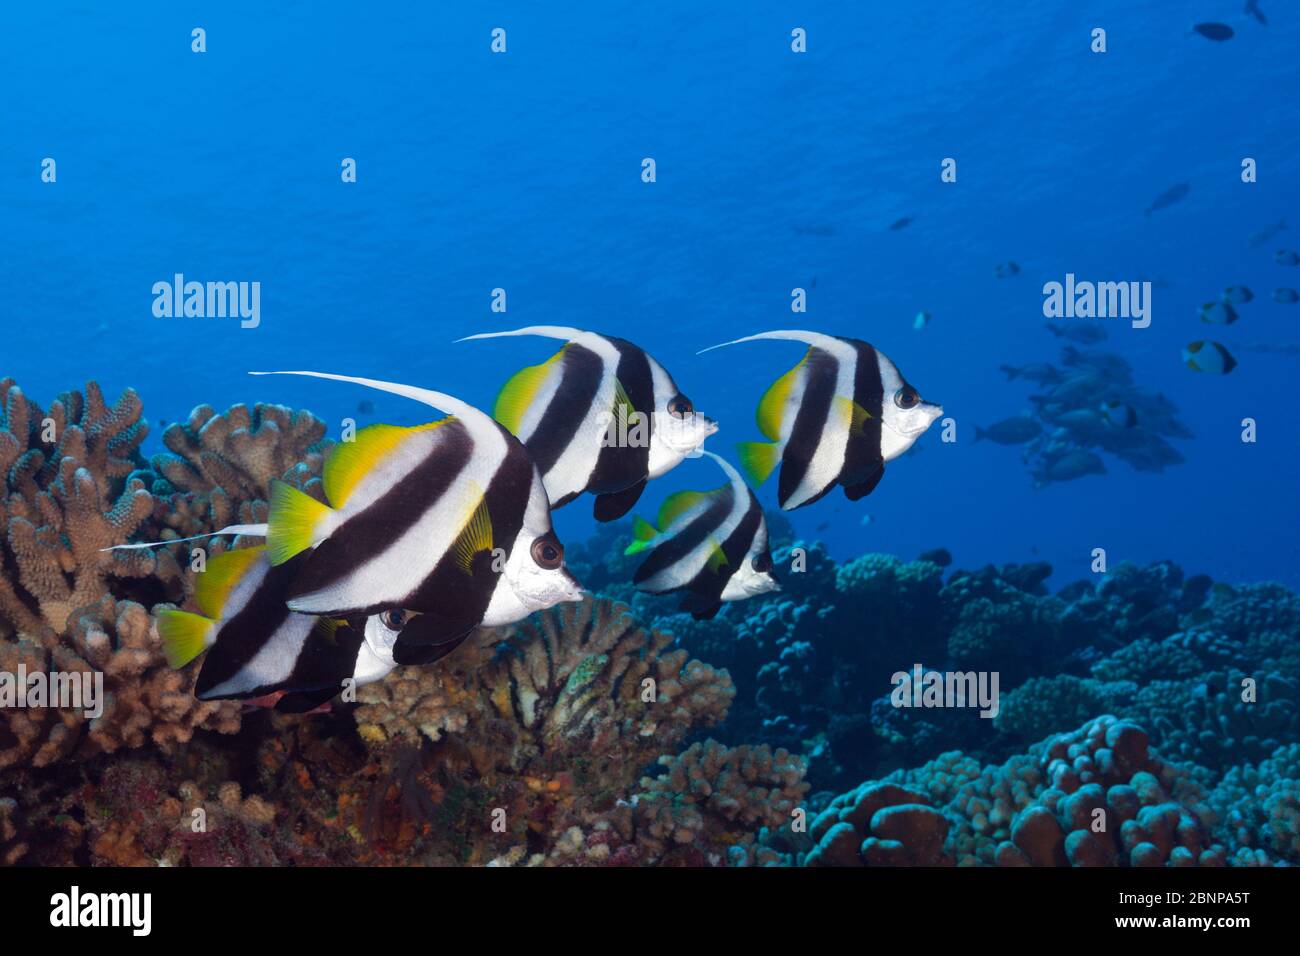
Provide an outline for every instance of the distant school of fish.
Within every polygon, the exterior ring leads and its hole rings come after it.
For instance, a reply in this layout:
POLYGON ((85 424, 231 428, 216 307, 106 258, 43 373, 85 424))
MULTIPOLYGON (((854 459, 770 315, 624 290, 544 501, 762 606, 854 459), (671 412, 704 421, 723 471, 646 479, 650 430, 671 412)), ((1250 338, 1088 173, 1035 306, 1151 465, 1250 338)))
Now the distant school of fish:
MULTIPOLYGON (((702 620, 714 616, 723 604, 778 589, 765 518, 753 489, 779 470, 777 500, 785 511, 807 506, 839 487, 851 502, 870 494, 881 480, 887 463, 901 456, 943 411, 923 398, 889 358, 862 340, 799 330, 763 332, 704 350, 757 341, 794 342, 805 352, 758 400, 757 423, 764 440, 740 443, 735 466, 702 446, 719 426, 696 408, 662 364, 625 339, 570 328, 537 326, 468 336, 465 342, 527 335, 563 342, 551 358, 513 374, 499 392, 492 416, 452 396, 411 385, 312 371, 255 373, 327 379, 404 397, 443 413, 413 428, 373 423, 332 448, 323 465, 320 498, 280 481, 273 484, 266 524, 229 526, 213 534, 264 538, 264 544, 216 552, 196 577, 191 610, 160 610, 157 627, 170 665, 181 668, 204 656, 194 692, 201 699, 274 700, 278 711, 308 712, 331 700, 347 686, 377 681, 400 665, 429 664, 451 653, 478 627, 504 626, 563 602, 582 600, 584 590, 565 565, 564 549, 552 526, 551 512, 590 493, 596 520, 612 521, 629 513, 652 481, 691 457, 708 457, 725 480, 710 492, 677 491, 661 503, 654 523, 637 516, 627 554, 643 555, 632 582, 645 593, 681 595, 683 610, 702 620)), ((177 540, 118 546, 138 548, 177 544, 177 540)))

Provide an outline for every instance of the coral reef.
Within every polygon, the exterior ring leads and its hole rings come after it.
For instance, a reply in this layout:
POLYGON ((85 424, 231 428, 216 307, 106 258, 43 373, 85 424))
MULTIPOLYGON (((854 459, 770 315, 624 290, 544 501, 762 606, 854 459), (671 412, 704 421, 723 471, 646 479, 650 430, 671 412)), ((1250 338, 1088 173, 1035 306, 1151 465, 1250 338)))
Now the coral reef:
MULTIPOLYGON (((1300 597, 1273 583, 1231 587, 1165 562, 1113 570, 1051 591, 1043 562, 960 570, 941 548, 912 561, 871 553, 837 563, 820 544, 796 540, 782 516, 771 517, 772 549, 784 590, 728 606, 709 622, 678 613, 675 599, 639 594, 629 584, 637 560, 622 556, 627 526, 606 526, 569 550, 575 572, 598 597, 545 612, 509 629, 481 629, 437 666, 400 669, 324 713, 294 716, 192 697, 196 665, 173 672, 162 657, 152 615, 192 594, 189 553, 176 544, 151 551, 102 551, 130 540, 168 540, 264 519, 271 480, 285 480, 319 497, 324 425, 308 413, 267 405, 200 408, 161 436, 167 450, 146 461, 141 452, 147 429, 139 399, 129 390, 110 407, 97 386, 63 394, 44 411, 8 379, 0 383, 0 673, 52 673, 103 680, 102 712, 52 707, 0 708, 0 865, 474 864, 479 865, 1251 866, 1300 864, 1300 597), (990 721, 971 708, 900 708, 891 700, 892 675, 914 668, 999 674, 999 713, 990 721)), ((213 552, 246 543, 212 539, 213 552)))
POLYGON ((105 551, 137 538, 158 539, 212 531, 232 520, 262 520, 271 479, 284 477, 311 491, 318 481, 323 423, 309 414, 272 406, 236 406, 221 416, 204 407, 194 410, 187 425, 172 425, 163 436, 172 453, 156 456, 151 466, 139 452, 148 431, 140 398, 129 389, 110 407, 97 384, 60 395, 47 411, 28 399, 13 381, 0 381, 0 464, 6 477, 0 510, 0 671, 80 675, 88 680, 103 675, 103 713, 87 721, 84 710, 48 707, 0 710, 0 767, 43 766, 74 754, 84 757, 150 743, 166 750, 188 742, 198 727, 229 734, 239 728, 237 704, 197 702, 191 692, 196 668, 176 673, 167 667, 151 623, 150 610, 166 601, 180 601, 192 587, 174 549, 105 551))

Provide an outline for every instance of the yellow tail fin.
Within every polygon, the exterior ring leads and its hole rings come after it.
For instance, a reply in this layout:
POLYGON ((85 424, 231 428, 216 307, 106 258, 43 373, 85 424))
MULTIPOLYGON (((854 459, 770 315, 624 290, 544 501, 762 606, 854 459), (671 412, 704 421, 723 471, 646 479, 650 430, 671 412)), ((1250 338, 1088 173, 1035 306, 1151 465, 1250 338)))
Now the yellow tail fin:
POLYGON ((745 442, 737 445, 741 471, 752 484, 757 486, 766 481, 780 460, 780 449, 777 443, 745 442))
POLYGON ((158 612, 157 625, 165 656, 170 666, 177 669, 184 667, 205 650, 208 638, 217 622, 193 613, 172 609, 165 609, 158 612))
POLYGON ((317 529, 331 511, 329 507, 290 485, 276 481, 272 485, 268 519, 267 550, 272 566, 283 564, 315 543, 317 529))

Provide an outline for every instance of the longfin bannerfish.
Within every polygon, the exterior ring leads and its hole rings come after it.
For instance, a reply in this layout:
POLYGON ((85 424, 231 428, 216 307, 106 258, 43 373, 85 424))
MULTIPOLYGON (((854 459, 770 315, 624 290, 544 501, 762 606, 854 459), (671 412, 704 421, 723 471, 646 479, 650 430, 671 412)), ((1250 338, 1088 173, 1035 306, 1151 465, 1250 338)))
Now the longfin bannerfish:
POLYGON ((599 521, 612 521, 626 514, 638 500, 648 480, 664 474, 698 449, 717 428, 713 421, 697 412, 666 370, 644 350, 623 339, 566 327, 533 326, 510 331, 470 335, 458 341, 534 335, 564 341, 564 346, 543 363, 524 368, 510 378, 500 392, 494 408, 495 418, 523 441, 540 469, 552 507, 559 508, 586 491, 596 495, 595 514, 599 521))
POLYGON ((363 683, 381 678, 395 666, 390 653, 377 652, 364 638, 364 624, 300 614, 287 609, 284 597, 305 554, 277 566, 270 563, 264 546, 223 552, 210 558, 197 577, 194 600, 201 613, 172 609, 159 610, 156 623, 167 660, 172 667, 183 667, 207 650, 194 690, 200 700, 257 698, 277 691, 287 692, 277 709, 308 709, 338 694, 347 678, 363 683))
POLYGON ((781 330, 748 336, 722 345, 770 339, 796 341, 809 345, 803 359, 769 388, 757 405, 758 426, 769 442, 744 442, 739 448, 741 468, 754 484, 761 484, 780 465, 778 500, 783 510, 793 510, 819 500, 838 483, 851 501, 871 493, 883 475, 885 463, 903 454, 942 412, 942 407, 923 401, 889 358, 864 341, 799 330, 781 330))
POLYGON ((442 393, 384 381, 313 372, 284 372, 347 382, 401 395, 453 414, 448 418, 416 428, 372 426, 357 433, 355 442, 337 444, 325 463, 323 483, 329 505, 280 483, 274 486, 268 520, 268 553, 274 565, 306 553, 287 595, 290 610, 347 619, 399 608, 420 615, 419 627, 401 634, 394 654, 400 664, 420 656, 415 646, 436 645, 463 636, 476 626, 502 626, 560 602, 581 599, 581 589, 564 566, 563 549, 553 531, 546 493, 540 475, 523 445, 501 425, 474 407, 442 393))
POLYGON ((773 574, 766 522, 760 505, 740 474, 723 459, 706 450, 703 454, 717 462, 727 476, 728 483, 710 492, 681 491, 669 496, 660 507, 656 527, 640 517, 634 521, 635 540, 626 548, 625 554, 650 553, 634 574, 634 583, 640 590, 657 594, 683 592, 683 609, 699 619, 713 617, 722 602, 739 600, 780 588, 773 574))

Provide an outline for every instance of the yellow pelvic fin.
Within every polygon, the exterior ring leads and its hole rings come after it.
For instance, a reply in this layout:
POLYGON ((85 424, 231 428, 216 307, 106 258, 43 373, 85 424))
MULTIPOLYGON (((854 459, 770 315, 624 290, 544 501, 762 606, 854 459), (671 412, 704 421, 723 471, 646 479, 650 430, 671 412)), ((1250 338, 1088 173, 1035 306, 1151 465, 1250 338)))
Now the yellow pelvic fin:
POLYGON ((505 384, 498 395, 494 408, 494 417, 513 434, 518 434, 525 413, 551 375, 560 373, 560 362, 567 348, 567 344, 546 361, 538 365, 525 367, 513 375, 505 384))
POLYGON ((204 615, 219 620, 231 593, 235 587, 246 575, 252 566, 265 555, 265 546, 227 551, 207 559, 205 570, 196 577, 194 599, 204 615))
POLYGON ((476 555, 483 551, 493 551, 493 530, 486 499, 479 489, 474 485, 477 501, 453 546, 453 552, 458 566, 468 575, 473 574, 473 561, 476 555))
POLYGON ((686 490, 673 493, 664 500, 660 507, 657 518, 660 528, 669 528, 680 516, 694 507, 707 497, 707 493, 686 490))
POLYGON ((381 424, 372 425, 358 431, 351 442, 340 442, 333 447, 324 465, 322 479, 327 499, 334 508, 341 508, 363 478, 368 474, 387 456, 396 450, 403 441, 417 433, 434 429, 451 420, 450 416, 438 421, 414 427, 404 427, 381 424))
POLYGON ((772 441, 779 441, 788 400, 792 392, 800 369, 805 365, 812 350, 811 346, 801 361, 775 381, 764 394, 760 400, 756 414, 757 424, 764 435, 772 441))
POLYGON ((755 486, 761 485, 772 473, 780 459, 780 449, 777 443, 744 442, 737 445, 740 469, 747 479, 755 486))
POLYGON ((346 620, 329 618, 318 618, 311 631, 333 647, 337 645, 336 631, 346 624, 346 620))
POLYGON ((272 566, 283 564, 315 543, 317 530, 323 521, 332 511, 329 507, 290 485, 275 480, 272 484, 268 518, 267 542, 266 547, 272 566))
POLYGON ((164 654, 170 667, 178 669, 184 667, 205 650, 216 623, 208 618, 189 612, 173 609, 163 609, 157 613, 157 628, 162 642, 164 654))
POLYGON ((715 538, 710 538, 709 541, 712 546, 712 550, 706 563, 706 567, 711 571, 715 573, 720 573, 729 563, 721 544, 715 538))
POLYGON ((624 555, 632 555, 647 549, 653 539, 657 537, 659 533, 657 529, 644 519, 636 516, 633 521, 634 541, 625 548, 624 555))
POLYGON ((615 391, 613 409, 615 421, 620 422, 627 428, 636 423, 632 416, 636 414, 636 410, 621 381, 615 378, 615 391))
POLYGON ((873 417, 871 413, 861 405, 849 397, 837 395, 834 400, 837 410, 843 417, 851 434, 856 435, 863 434, 865 423, 873 417))

